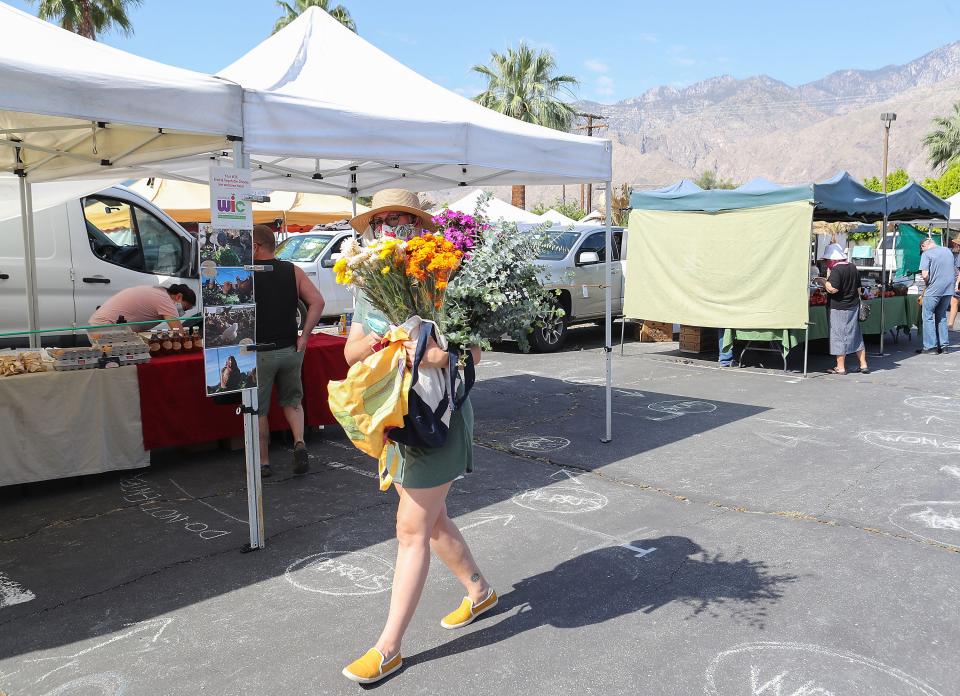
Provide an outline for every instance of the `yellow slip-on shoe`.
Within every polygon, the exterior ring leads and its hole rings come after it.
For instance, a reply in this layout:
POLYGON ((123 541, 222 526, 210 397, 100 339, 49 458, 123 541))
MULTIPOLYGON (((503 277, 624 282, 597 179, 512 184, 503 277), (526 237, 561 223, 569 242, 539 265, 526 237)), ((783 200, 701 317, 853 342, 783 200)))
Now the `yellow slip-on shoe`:
POLYGON ((342 670, 342 674, 348 679, 361 684, 368 684, 376 682, 386 677, 402 667, 402 659, 399 653, 388 661, 382 653, 376 648, 372 648, 360 658, 356 660, 342 670))
POLYGON ((469 597, 464 597, 459 607, 441 620, 441 627, 448 629, 455 629, 466 626, 476 619, 477 617, 495 607, 498 602, 498 597, 492 587, 485 598, 474 606, 469 597))

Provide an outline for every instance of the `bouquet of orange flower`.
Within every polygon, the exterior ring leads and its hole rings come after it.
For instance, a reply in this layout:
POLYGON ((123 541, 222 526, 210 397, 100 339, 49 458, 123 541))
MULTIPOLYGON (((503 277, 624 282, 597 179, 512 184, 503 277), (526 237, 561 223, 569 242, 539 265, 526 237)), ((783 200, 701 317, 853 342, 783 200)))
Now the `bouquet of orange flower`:
POLYGON ((355 239, 344 243, 341 249, 342 256, 334 266, 337 282, 362 289, 370 303, 379 310, 395 325, 401 325, 410 317, 416 315, 442 325, 444 295, 448 285, 460 268, 463 252, 440 234, 426 232, 406 241, 391 237, 384 237, 365 247, 361 247, 355 239))

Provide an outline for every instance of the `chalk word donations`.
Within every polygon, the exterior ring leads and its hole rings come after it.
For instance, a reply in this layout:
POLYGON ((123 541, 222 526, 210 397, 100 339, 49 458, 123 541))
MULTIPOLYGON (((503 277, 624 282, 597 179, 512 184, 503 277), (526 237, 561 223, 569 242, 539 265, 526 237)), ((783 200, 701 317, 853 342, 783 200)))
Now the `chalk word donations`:
POLYGON ((960 501, 927 501, 901 505, 888 517, 891 523, 915 537, 925 540, 960 548, 960 501))
POLYGON ((358 596, 376 594, 390 589, 394 571, 393 565, 381 557, 363 551, 327 551, 299 559, 286 568, 285 576, 286 580, 299 589, 310 592, 334 596, 358 596))
POLYGON ((740 645, 720 653, 710 663, 706 672, 705 693, 709 696, 877 696, 881 694, 893 696, 944 696, 940 692, 918 679, 876 660, 853 653, 806 644, 781 642, 757 642, 740 645))
POLYGON ((570 444, 570 440, 562 437, 535 436, 533 435, 519 438, 515 440, 511 444, 511 448, 520 451, 540 453, 554 451, 562 449, 566 447, 570 444))
POLYGON ((598 510, 606 506, 609 502, 606 496, 586 489, 580 486, 550 486, 542 488, 528 490, 513 496, 513 502, 520 506, 531 510, 550 513, 571 514, 584 513, 598 510))
POLYGON ((955 454, 960 453, 960 438, 953 436, 945 436, 926 433, 906 431, 866 431, 859 434, 866 442, 879 447, 904 452, 919 454, 955 454))
POLYGON ((166 500, 164 494, 153 487, 145 480, 142 473, 138 473, 121 480, 119 486, 125 502, 135 504, 144 514, 195 535, 204 540, 214 539, 232 533, 228 530, 222 530, 214 528, 183 513, 166 500))

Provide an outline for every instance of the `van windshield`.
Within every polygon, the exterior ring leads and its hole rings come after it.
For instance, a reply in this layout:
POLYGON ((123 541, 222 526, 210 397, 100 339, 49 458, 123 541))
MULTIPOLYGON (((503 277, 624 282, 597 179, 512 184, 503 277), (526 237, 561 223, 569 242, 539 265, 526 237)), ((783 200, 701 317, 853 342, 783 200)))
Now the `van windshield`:
POLYGON ((276 258, 292 262, 310 262, 315 261, 331 241, 335 235, 317 235, 299 235, 290 237, 280 244, 275 254, 276 258))
POLYGON ((562 260, 567 256, 573 246, 580 237, 580 233, 575 231, 563 231, 549 238, 546 245, 538 258, 542 260, 562 260))

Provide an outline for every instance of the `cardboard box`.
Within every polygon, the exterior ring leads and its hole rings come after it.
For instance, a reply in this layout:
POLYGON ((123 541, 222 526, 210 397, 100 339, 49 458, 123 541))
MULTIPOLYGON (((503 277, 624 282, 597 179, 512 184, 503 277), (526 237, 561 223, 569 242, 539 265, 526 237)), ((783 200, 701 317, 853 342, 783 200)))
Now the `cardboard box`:
POLYGON ((641 342, 669 342, 673 341, 673 323, 661 322, 644 321, 639 330, 639 338, 641 342))
POLYGON ((718 337, 716 328, 701 327, 681 326, 679 346, 680 351, 700 354, 705 353, 716 352, 718 348, 718 337))

